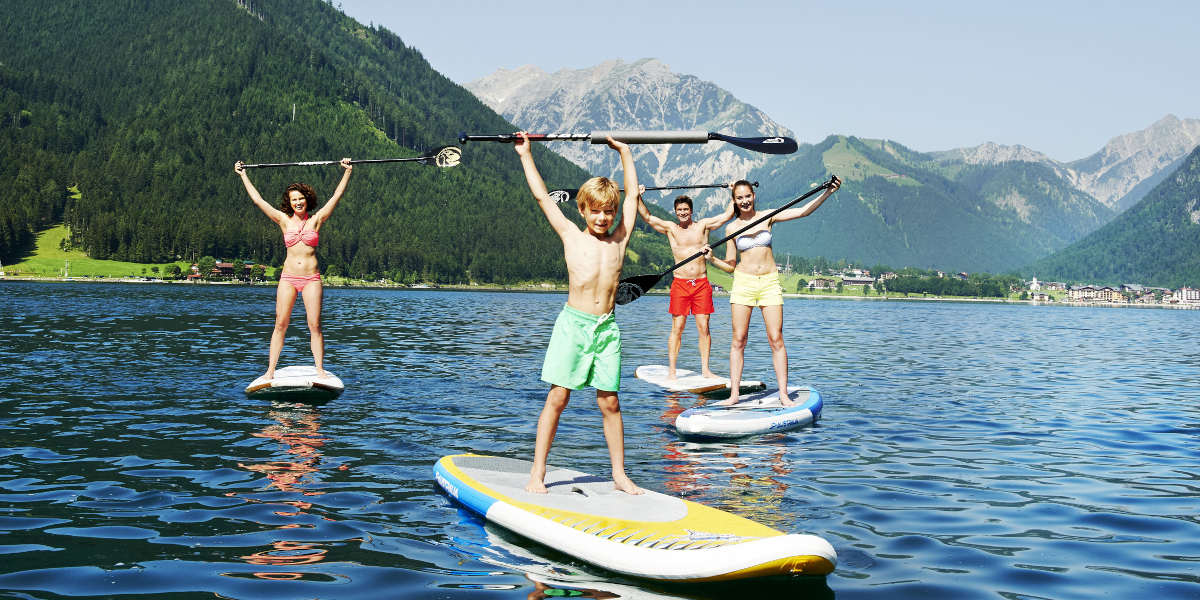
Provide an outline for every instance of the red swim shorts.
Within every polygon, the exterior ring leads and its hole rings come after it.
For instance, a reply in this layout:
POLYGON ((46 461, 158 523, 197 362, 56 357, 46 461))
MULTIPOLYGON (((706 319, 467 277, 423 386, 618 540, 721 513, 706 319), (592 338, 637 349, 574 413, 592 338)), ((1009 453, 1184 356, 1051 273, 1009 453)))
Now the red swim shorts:
POLYGON ((715 311, 713 301, 713 296, 711 284, 707 278, 689 279, 684 279, 676 277, 673 281, 670 292, 669 313, 676 316, 692 314, 711 314, 715 311))

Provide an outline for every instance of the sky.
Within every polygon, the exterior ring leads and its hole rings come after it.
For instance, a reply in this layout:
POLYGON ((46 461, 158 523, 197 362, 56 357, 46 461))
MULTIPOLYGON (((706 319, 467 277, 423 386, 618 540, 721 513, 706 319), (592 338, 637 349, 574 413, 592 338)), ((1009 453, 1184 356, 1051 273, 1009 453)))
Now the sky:
MULTIPOLYGON (((1189 0, 1100 0, 812 1, 608 0, 600 3, 569 0, 445 0, 418 2, 390 0, 334 0, 335 5, 360 22, 386 27, 422 53, 433 68, 457 83, 467 83, 503 69, 534 65, 548 72, 588 68, 607 60, 659 59, 675 72, 713 82, 794 132, 799 142, 815 143, 832 134, 889 139, 923 153, 988 143, 1023 145, 1061 161, 1080 160, 1099 150, 1115 136, 1144 129, 1170 113, 1180 118, 1200 118, 1200 2, 1189 0)), ((750 135, 754 132, 721 131, 728 135, 750 135)))

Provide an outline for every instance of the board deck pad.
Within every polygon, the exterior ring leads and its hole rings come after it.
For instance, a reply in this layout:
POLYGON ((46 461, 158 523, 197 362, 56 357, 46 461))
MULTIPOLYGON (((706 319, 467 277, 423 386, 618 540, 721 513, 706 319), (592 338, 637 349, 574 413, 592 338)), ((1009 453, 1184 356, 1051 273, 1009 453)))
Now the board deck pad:
POLYGON ((276 370, 274 379, 268 379, 260 376, 245 388, 246 395, 251 398, 261 399, 307 401, 312 402, 333 400, 344 391, 344 385, 341 379, 326 369, 327 376, 323 377, 318 376, 315 366, 290 366, 276 370))
POLYGON ((836 554, 826 540, 812 535, 787 534, 743 517, 649 490, 637 496, 615 490, 612 480, 564 468, 548 467, 544 481, 549 493, 537 494, 525 491, 531 465, 528 461, 481 455, 454 455, 442 458, 434 467, 436 481, 449 495, 489 521, 532 540, 608 570, 643 578, 679 581, 709 581, 789 574, 827 575, 836 565, 836 554))
MULTIPOLYGON (((730 381, 728 377, 707 378, 694 371, 680 369, 676 369, 676 379, 672 381, 667 377, 668 367, 664 365, 642 365, 635 370, 635 377, 643 380, 672 392, 684 391, 699 394, 730 389, 730 381)), ((755 380, 742 380, 739 386, 742 392, 750 392, 766 388, 765 382, 755 380)))
POLYGON ((682 437, 694 439, 716 439, 735 438, 791 430, 816 422, 824 403, 820 393, 808 386, 788 386, 789 398, 797 405, 785 408, 779 400, 777 388, 754 393, 742 396, 737 404, 728 406, 711 404, 691 408, 677 415, 675 423, 676 430, 682 437))

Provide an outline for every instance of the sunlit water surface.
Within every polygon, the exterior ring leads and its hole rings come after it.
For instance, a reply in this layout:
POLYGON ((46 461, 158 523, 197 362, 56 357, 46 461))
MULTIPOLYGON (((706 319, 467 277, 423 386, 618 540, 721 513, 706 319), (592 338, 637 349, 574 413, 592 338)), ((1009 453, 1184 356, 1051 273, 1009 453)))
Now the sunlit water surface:
MULTIPOLYGON (((324 319, 329 365, 348 385, 345 395, 324 407, 249 401, 241 389, 265 369, 274 289, 225 286, 0 283, 0 287, 0 554, 0 593, 13 598, 112 597, 346 598, 747 597, 762 594, 794 598, 1198 598, 1200 574, 1200 311, 888 301, 788 300, 784 310, 792 378, 817 386, 827 401, 818 426, 725 444, 684 443, 673 433, 673 417, 699 399, 660 391, 631 376, 636 365, 665 362, 666 298, 652 295, 617 310, 624 341, 622 399, 630 475, 640 484, 749 517, 786 531, 816 533, 833 543, 841 562, 825 581, 791 579, 730 585, 666 586, 620 578, 483 524, 436 490, 430 468, 440 456, 467 451, 530 458, 535 419, 548 387, 539 380, 541 358, 564 295, 327 289, 324 319)), ((593 395, 578 391, 565 413, 551 462, 603 475, 608 465, 593 395)), ((769 351, 757 316, 747 354, 747 375, 771 380, 769 351)), ((727 371, 729 306, 721 297, 714 319, 714 366, 727 371)), ((309 364, 307 335, 298 306, 282 364, 309 364)), ((694 329, 688 324, 680 367, 698 368, 694 329)))

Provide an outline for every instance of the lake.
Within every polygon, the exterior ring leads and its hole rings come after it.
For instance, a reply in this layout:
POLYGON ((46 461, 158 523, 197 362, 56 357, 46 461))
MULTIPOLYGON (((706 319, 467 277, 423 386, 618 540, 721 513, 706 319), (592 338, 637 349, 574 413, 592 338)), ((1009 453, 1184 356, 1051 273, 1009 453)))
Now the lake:
MULTIPOLYGON (((792 381, 817 386, 826 402, 819 424, 798 431, 718 444, 682 443, 671 426, 675 415, 698 402, 694 395, 664 393, 631 376, 639 364, 664 364, 669 321, 665 296, 649 296, 616 310, 624 341, 622 391, 629 475, 640 485, 746 516, 785 531, 821 535, 840 555, 837 570, 825 580, 791 579, 718 585, 670 586, 620 578, 483 524, 436 489, 432 464, 446 453, 478 452, 530 459, 536 417, 547 392, 539 367, 563 294, 331 289, 324 296, 328 367, 346 382, 346 394, 324 406, 250 401, 241 389, 265 370, 274 303, 272 287, 0 282, 0 425, 6 438, 0 453, 0 589, 9 598, 113 597, 232 598, 716 598, 764 594, 796 598, 1196 598, 1200 585, 1200 311, 965 303, 788 299, 784 311, 792 381)), ((550 461, 603 476, 609 468, 593 392, 572 394, 550 461)), ((746 356, 747 377, 773 380, 762 321, 755 315, 746 356)), ((713 320, 713 366, 728 373, 729 306, 720 296, 713 320)), ((311 363, 302 311, 298 306, 280 365, 311 363)), ((698 370, 695 329, 688 323, 679 367, 698 370)))

